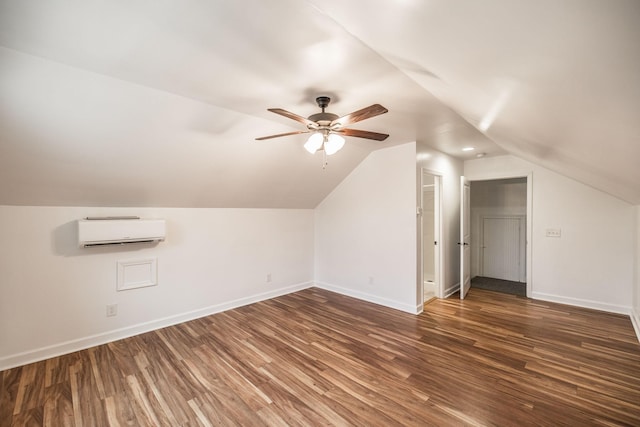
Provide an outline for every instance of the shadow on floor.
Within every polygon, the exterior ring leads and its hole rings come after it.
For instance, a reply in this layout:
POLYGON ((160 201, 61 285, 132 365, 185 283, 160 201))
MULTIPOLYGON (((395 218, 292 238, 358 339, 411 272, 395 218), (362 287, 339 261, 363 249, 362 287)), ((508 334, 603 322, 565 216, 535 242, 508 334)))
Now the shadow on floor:
POLYGON ((510 294, 526 297, 526 283, 510 281, 506 280, 477 276, 471 279, 471 287, 510 294))

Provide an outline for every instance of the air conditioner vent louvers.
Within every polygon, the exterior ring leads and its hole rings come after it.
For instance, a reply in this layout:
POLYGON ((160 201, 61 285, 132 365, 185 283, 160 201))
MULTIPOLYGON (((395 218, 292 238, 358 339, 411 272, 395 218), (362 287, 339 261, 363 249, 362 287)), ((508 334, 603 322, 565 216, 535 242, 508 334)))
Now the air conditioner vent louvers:
POLYGON ((121 217, 93 217, 89 219, 78 220, 78 246, 83 247, 92 247, 99 246, 120 245, 136 243, 152 243, 164 241, 166 234, 166 225, 164 219, 138 219, 130 217, 125 218, 121 217))

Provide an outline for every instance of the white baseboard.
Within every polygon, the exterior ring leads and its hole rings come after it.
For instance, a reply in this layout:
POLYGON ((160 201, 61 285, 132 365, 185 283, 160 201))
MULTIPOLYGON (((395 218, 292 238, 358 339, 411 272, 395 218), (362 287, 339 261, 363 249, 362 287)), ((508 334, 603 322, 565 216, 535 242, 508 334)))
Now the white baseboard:
POLYGON ((223 303, 151 321, 138 324, 115 330, 64 342, 0 358, 0 371, 24 365, 100 345, 177 324, 236 308, 305 289, 313 286, 312 281, 281 288, 223 303))
POLYGON ((632 309, 630 315, 631 321, 635 331, 637 337, 640 343, 640 313, 636 309, 632 309))
POLYGON ((562 296, 538 292, 533 292, 530 298, 541 300, 576 306, 614 313, 629 315, 631 312, 631 307, 619 305, 604 303, 596 301, 562 296))
POLYGON ((414 306, 374 295, 366 293, 321 282, 316 282, 314 287, 327 290, 376 304, 395 309, 412 314, 419 314, 423 309, 423 304, 418 304, 414 306))
POLYGON ((460 289, 460 284, 458 283, 455 284, 445 289, 444 292, 443 298, 447 298, 456 292, 458 292, 460 289))

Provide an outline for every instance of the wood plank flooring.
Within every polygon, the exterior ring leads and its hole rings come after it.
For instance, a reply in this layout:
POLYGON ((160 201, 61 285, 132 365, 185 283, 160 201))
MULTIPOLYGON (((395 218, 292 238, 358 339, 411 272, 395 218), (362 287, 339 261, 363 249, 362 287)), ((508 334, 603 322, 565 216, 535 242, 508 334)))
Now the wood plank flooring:
POLYGON ((430 302, 422 315, 414 316, 322 290, 310 289, 34 364, 0 372, 0 426, 88 426, 337 425, 384 426, 465 425, 530 426, 640 425, 640 347, 627 317, 474 289, 463 302, 454 298, 430 302))

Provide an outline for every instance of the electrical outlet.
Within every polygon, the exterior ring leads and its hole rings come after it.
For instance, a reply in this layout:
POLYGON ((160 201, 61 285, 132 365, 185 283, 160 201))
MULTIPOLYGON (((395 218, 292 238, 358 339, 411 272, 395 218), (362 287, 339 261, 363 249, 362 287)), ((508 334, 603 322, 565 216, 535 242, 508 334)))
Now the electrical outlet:
POLYGON ((266 281, 267 283, 271 283, 272 281, 272 277, 271 273, 268 273, 266 276, 266 281))
POLYGON ((373 276, 369 276, 369 285, 373 285, 374 283, 374 278, 373 276))
POLYGON ((106 306, 106 316, 108 317, 112 317, 117 315, 117 304, 111 304, 106 306))

